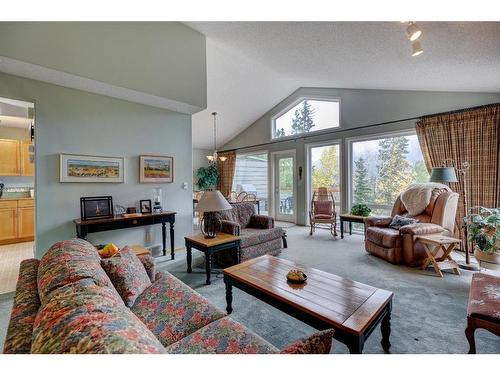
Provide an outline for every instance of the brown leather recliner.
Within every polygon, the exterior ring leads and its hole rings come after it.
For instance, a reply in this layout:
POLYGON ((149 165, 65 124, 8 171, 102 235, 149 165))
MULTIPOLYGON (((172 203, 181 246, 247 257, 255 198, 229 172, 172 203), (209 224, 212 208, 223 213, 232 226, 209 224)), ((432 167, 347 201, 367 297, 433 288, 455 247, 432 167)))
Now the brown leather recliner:
POLYGON ((421 244, 415 241, 415 236, 420 235, 436 233, 441 233, 444 235, 453 236, 455 225, 455 219, 459 195, 458 193, 448 191, 444 189, 434 189, 429 203, 425 210, 414 218, 419 220, 419 223, 410 225, 403 226, 399 230, 388 227, 395 215, 405 215, 407 212, 399 197, 394 204, 390 217, 368 217, 365 221, 365 248, 367 252, 386 260, 391 263, 396 264, 404 264, 410 266, 419 266, 426 257, 425 251, 421 244))

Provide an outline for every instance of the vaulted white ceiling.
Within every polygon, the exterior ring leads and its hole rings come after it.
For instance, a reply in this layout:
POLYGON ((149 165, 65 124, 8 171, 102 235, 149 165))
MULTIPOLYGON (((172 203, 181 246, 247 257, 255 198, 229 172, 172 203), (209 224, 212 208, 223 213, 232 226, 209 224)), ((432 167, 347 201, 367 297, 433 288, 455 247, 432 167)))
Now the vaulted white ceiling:
POLYGON ((423 32, 421 39, 424 54, 411 58, 411 47, 406 35, 404 25, 397 22, 330 22, 326 23, 296 22, 194 22, 187 25, 207 35, 207 53, 208 105, 206 110, 193 115, 193 148, 211 148, 213 144, 211 111, 218 111, 218 146, 222 145, 237 135, 267 111, 299 87, 322 87, 446 91, 500 92, 500 23, 470 22, 463 23, 441 22, 418 22, 423 32))

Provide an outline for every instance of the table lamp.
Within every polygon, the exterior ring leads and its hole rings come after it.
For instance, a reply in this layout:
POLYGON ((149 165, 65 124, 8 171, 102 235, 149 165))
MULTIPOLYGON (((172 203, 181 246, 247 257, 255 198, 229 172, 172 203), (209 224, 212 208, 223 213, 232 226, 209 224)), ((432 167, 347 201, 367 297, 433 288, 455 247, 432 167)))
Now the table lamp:
MULTIPOLYGON (((462 176, 462 194, 464 210, 464 215, 467 215, 468 211, 467 197, 467 193, 465 181, 466 171, 470 168, 469 163, 466 162, 462 163, 462 168, 456 168, 453 166, 447 166, 448 161, 453 165, 453 160, 445 160, 442 167, 436 167, 432 168, 430 179, 430 182, 451 183, 455 183, 459 182, 456 172, 459 172, 462 176)), ((458 262, 460 268, 470 270, 478 270, 478 267, 474 264, 470 264, 470 256, 468 242, 467 226, 463 228, 464 235, 466 259, 465 263, 461 262, 458 262)), ((461 227, 459 226, 459 231, 461 227)))
POLYGON ((217 233, 221 227, 221 221, 217 217, 215 213, 219 211, 230 210, 232 209, 232 207, 219 190, 208 190, 203 193, 195 209, 198 212, 203 213, 200 223, 201 232, 205 235, 205 238, 215 238, 217 233))

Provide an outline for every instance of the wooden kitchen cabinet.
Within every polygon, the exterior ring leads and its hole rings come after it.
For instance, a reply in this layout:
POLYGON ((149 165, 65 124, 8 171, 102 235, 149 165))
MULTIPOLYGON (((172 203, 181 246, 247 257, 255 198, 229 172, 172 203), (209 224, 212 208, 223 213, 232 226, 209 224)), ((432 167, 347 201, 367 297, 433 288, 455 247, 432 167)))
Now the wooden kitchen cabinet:
POLYGON ((35 214, 34 199, 7 199, 9 200, 0 199, 0 227, 0 245, 3 244, 30 241, 34 239, 35 229, 35 214))
POLYGON ((0 139, 0 176, 17 176, 21 174, 21 151, 20 153, 21 142, 17 140, 5 139, 0 139))
POLYGON ((20 142, 21 157, 20 166, 21 169, 20 172, 22 176, 33 176, 34 174, 34 165, 35 164, 30 161, 30 147, 32 144, 32 142, 28 140, 24 140, 20 142))

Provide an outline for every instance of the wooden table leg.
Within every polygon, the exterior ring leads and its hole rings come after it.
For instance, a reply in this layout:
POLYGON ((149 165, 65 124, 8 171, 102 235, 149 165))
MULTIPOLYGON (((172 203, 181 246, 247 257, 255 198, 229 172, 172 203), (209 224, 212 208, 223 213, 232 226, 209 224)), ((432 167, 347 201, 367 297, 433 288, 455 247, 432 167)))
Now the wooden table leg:
MULTIPOLYGON (((174 236, 174 222, 172 221, 171 220, 169 224, 170 238, 171 257, 172 260, 174 260, 175 256, 174 236)), ((165 250, 165 242, 163 245, 165 250)))
POLYGON ((391 326, 390 322, 391 318, 391 306, 388 306, 388 311, 386 315, 382 320, 381 325, 381 329, 382 337, 381 344, 383 349, 386 354, 389 353, 389 350, 391 346, 390 340, 391 326))
POLYGON ((345 238, 344 237, 344 223, 342 218, 340 218, 340 223, 341 239, 345 238))
POLYGON ((425 267, 424 269, 431 263, 435 271, 439 277, 443 277, 443 275, 438 264, 437 263, 435 259, 435 256, 440 249, 440 246, 436 246, 434 250, 435 251, 431 251, 426 243, 423 243, 423 246, 428 256, 428 257, 424 263, 425 267))
POLYGON ((232 299, 233 301, 232 292, 232 284, 226 279, 224 279, 225 284, 226 288, 226 304, 227 302, 226 310, 228 314, 231 314, 233 310, 232 307, 232 299))
POLYGON ((206 271, 206 285, 210 285, 211 283, 211 254, 208 250, 206 253, 205 261, 206 271))
POLYGON ((187 256, 186 254, 187 262, 187 272, 190 273, 192 272, 192 249, 190 244, 186 243, 186 248, 187 256))

